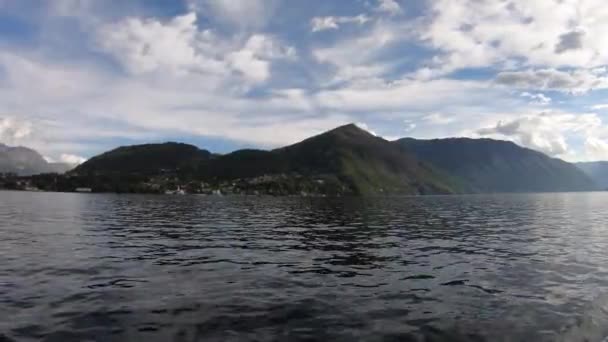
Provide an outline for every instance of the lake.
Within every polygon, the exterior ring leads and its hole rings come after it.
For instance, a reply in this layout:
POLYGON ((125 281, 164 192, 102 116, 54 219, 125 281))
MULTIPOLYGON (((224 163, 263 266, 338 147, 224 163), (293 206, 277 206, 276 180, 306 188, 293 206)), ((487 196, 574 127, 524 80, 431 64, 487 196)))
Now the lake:
POLYGON ((0 192, 0 341, 454 341, 602 341, 608 334, 608 193, 404 197, 382 198, 294 198, 114 195, 0 192))

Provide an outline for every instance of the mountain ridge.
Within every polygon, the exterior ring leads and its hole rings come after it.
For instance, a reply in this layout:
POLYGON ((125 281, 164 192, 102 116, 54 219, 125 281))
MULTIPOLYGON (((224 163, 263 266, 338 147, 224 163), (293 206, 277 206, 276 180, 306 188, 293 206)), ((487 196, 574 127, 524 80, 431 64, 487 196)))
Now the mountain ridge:
POLYGON ((302 176, 309 179, 321 176, 334 176, 350 192, 358 194, 393 193, 407 193, 411 194, 428 193, 451 193, 451 189, 434 174, 430 168, 424 169, 408 154, 394 147, 389 141, 375 136, 353 124, 348 124, 314 136, 297 143, 268 151, 258 150, 241 150, 210 160, 206 166, 205 178, 236 179, 258 177, 270 174, 285 174, 302 176))
POLYGON ((119 147, 90 159, 69 174, 76 175, 111 175, 114 180, 130 174, 140 181, 162 174, 184 181, 199 181, 245 192, 265 192, 283 194, 313 192, 336 194, 431 194, 507 192, 583 191, 598 190, 590 178, 572 164, 520 146, 512 142, 492 139, 453 138, 422 140, 407 138, 391 141, 376 136, 354 124, 348 124, 316 135, 290 145, 269 150, 250 149, 238 150, 224 155, 212 154, 208 151, 189 144, 170 142, 162 144, 148 144, 119 147))
POLYGON ((569 191, 591 191, 599 189, 591 179, 572 164, 556 158, 552 158, 538 151, 526 148, 509 141, 489 139, 453 138, 421 140, 410 138, 405 138, 393 142, 411 151, 418 157, 460 180, 465 192, 479 193, 494 192, 546 192, 569 191))
POLYGON ((71 173, 143 173, 145 174, 158 172, 164 170, 173 170, 182 167, 192 167, 197 163, 203 160, 211 158, 210 152, 189 144, 173 142, 168 142, 164 143, 152 143, 137 145, 125 146, 121 146, 96 156, 88 160, 74 169, 71 173))

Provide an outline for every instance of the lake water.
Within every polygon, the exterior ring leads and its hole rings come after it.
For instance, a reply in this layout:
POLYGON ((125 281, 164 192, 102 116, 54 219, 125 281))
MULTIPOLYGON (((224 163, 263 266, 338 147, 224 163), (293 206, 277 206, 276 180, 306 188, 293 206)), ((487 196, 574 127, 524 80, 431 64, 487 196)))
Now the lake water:
POLYGON ((0 192, 0 341, 358 341, 602 341, 608 332, 608 193, 343 199, 305 198, 95 195, 0 192))

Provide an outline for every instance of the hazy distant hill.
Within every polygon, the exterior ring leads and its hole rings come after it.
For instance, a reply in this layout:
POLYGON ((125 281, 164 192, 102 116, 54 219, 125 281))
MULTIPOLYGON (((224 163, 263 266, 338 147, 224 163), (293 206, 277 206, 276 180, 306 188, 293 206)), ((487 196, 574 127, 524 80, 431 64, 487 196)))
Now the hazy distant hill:
POLYGON ((90 159, 73 170, 74 173, 85 174, 91 173, 96 174, 129 174, 133 173, 146 174, 158 174, 165 170, 176 170, 182 168, 193 168, 203 161, 211 158, 211 153, 205 150, 201 150, 194 146, 182 143, 168 142, 169 143, 139 145, 120 147, 90 159))
POLYGON ((420 159, 430 163, 448 175, 455 177, 466 192, 535 192, 580 191, 595 190, 597 187, 592 180, 574 165, 558 159, 551 158, 539 152, 524 148, 510 142, 487 139, 474 139, 458 138, 427 140, 418 140, 407 138, 394 142, 414 153, 420 159))
POLYGON ((63 173, 74 167, 67 164, 59 163, 49 163, 37 152, 31 149, 24 147, 10 147, 6 145, 0 144, 0 173, 15 173, 19 175, 24 176, 45 173, 63 173))
POLYGON ((249 150, 238 151, 209 161, 202 172, 208 178, 221 178, 228 179, 257 177, 268 174, 296 174, 308 176, 323 175, 334 175, 355 193, 371 194, 376 193, 399 193, 408 194, 431 193, 449 193, 453 190, 431 169, 411 155, 386 140, 375 136, 353 124, 349 124, 310 138, 293 145, 271 151, 249 150))
POLYGON ((71 164, 56 162, 52 162, 54 163, 48 163, 49 171, 49 172, 62 174, 67 172, 73 169, 78 166, 75 164, 71 164))
POLYGON ((608 188, 608 162, 605 161, 595 162, 580 163, 574 164, 584 172, 602 188, 600 189, 607 190, 608 188))

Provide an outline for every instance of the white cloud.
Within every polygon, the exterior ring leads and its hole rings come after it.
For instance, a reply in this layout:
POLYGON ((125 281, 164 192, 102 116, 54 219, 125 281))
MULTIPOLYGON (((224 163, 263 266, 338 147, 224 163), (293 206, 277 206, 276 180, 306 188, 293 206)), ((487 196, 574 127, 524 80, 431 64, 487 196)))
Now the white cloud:
POLYGON ((524 89, 554 90, 559 91, 576 94, 584 93, 596 89, 603 89, 608 88, 608 77, 604 75, 598 75, 593 71, 582 69, 576 70, 569 72, 552 69, 542 69, 540 70, 510 71, 498 73, 495 80, 499 84, 524 89))
POLYGON ((553 130, 554 122, 548 118, 539 116, 537 117, 528 117, 514 120, 506 123, 500 122, 494 127, 485 129, 481 129, 477 131, 481 136, 503 136, 514 140, 523 146, 538 150, 552 156, 564 154, 568 152, 568 146, 564 137, 560 131, 553 130))
POLYGON ((10 145, 17 144, 24 139, 29 137, 32 133, 32 126, 31 122, 19 120, 15 118, 11 117, 0 118, 0 143, 4 143, 10 145))
MULTIPOLYGON (((56 142, 50 146, 46 140, 48 137, 36 127, 33 122, 23 118, 11 117, 0 118, 0 145, 3 144, 10 146, 25 146, 41 152, 49 152, 53 153, 66 147, 65 144, 56 142)), ((76 156, 68 154, 63 154, 59 161, 70 160, 70 164, 75 164, 75 162, 81 160, 76 156)), ((55 162, 56 159, 47 155, 44 155, 44 159, 48 162, 55 162)))
POLYGON ((105 25, 99 32, 99 40, 100 47, 112 55, 131 72, 136 74, 166 69, 176 72, 202 71, 220 74, 226 72, 224 63, 211 55, 204 55, 199 52, 205 48, 210 49, 218 45, 214 36, 210 31, 199 32, 196 26, 197 15, 193 12, 188 14, 174 18, 168 22, 163 22, 153 19, 130 18, 115 24, 105 25))
MULTIPOLYGON (((267 96, 256 98, 248 98, 222 87, 207 89, 207 77, 198 73, 186 74, 174 78, 162 73, 157 79, 138 74, 125 78, 121 76, 98 76, 104 72, 92 66, 73 63, 67 66, 43 62, 33 57, 27 58, 26 57, 0 58, 0 70, 10 70, 12 82, 3 85, 5 91, 0 92, 0 110, 20 112, 19 120, 35 122, 36 128, 23 143, 40 151, 45 155, 58 159, 62 153, 67 153, 86 156, 92 148, 91 141, 104 140, 117 137, 141 140, 157 140, 163 136, 183 136, 196 135, 229 139, 260 147, 273 147, 295 142, 322 131, 353 121, 347 114, 319 112, 307 92, 301 89, 290 89, 278 90, 267 96), (49 86, 57 76, 78 74, 77 70, 85 70, 87 78, 77 79, 79 91, 60 92, 49 86), (42 87, 31 87, 32 83, 42 87)), ((255 39, 244 46, 262 56, 290 55, 289 50, 269 48, 264 40, 255 39)))
POLYGON ((378 0, 378 5, 376 9, 377 11, 392 14, 397 14, 402 12, 402 9, 399 3, 395 0, 378 0))
POLYGON ((464 103, 473 103, 483 98, 493 97, 497 95, 482 82, 450 80, 444 79, 427 81, 423 82, 411 79, 404 79, 395 82, 373 83, 356 83, 334 90, 328 90, 319 92, 316 97, 320 105, 332 109, 344 111, 357 111, 361 112, 372 111, 399 111, 405 108, 414 109, 425 109, 439 105, 448 103, 455 107, 464 103))
POLYGON ((130 18, 117 23, 104 26, 98 33, 100 47, 113 56, 130 72, 134 75, 154 72, 165 73, 169 72, 175 75, 196 74, 206 75, 205 84, 219 86, 228 82, 239 83, 238 79, 231 79, 231 73, 235 73, 254 83, 265 82, 271 75, 271 62, 276 59, 295 57, 295 49, 283 45, 270 36, 259 34, 250 35, 244 42, 231 39, 222 39, 209 30, 200 31, 196 25, 197 17, 196 13, 192 12, 185 15, 176 17, 166 23, 155 19, 144 20, 137 18, 130 18))
POLYGON ((366 131, 375 136, 378 136, 378 134, 371 129, 368 124, 361 122, 356 122, 355 125, 360 128, 366 131))
POLYGON ((608 104, 598 104, 593 106, 590 108, 593 110, 604 110, 608 109, 608 104))
POLYGON ((250 37, 243 48, 228 55, 227 59, 232 68, 238 71, 248 79, 254 82, 265 82, 270 76, 270 60, 280 58, 291 58, 295 57, 295 50, 290 47, 284 47, 279 44, 269 37, 257 34, 250 37))
POLYGON ((315 17, 311 20, 312 32, 318 32, 328 30, 337 29, 343 24, 355 24, 362 25, 372 20, 367 16, 362 14, 357 16, 347 16, 337 17, 333 16, 319 17, 315 17))
POLYGON ((584 148, 586 153, 584 161, 604 161, 608 160, 608 140, 595 137, 589 137, 585 139, 584 148))
POLYGON ((274 91, 274 97, 269 100, 268 104, 275 108, 284 108, 289 107, 296 111, 309 112, 313 112, 317 110, 316 105, 309 95, 307 91, 303 89, 295 88, 289 89, 283 89, 274 91))
MULTIPOLYGON (((405 120, 404 123, 406 124, 405 131, 407 133, 414 131, 417 127, 417 124, 412 122, 408 120, 405 120)), ((397 140, 402 137, 398 137, 395 139, 388 139, 391 140, 397 140)))
POLYGON ((407 25, 398 25, 391 23, 381 21, 377 22, 362 34, 343 39, 329 46, 317 47, 313 48, 312 53, 315 59, 319 62, 331 65, 336 69, 334 74, 329 83, 332 84, 359 79, 371 79, 382 76, 393 68, 395 62, 380 59, 383 53, 400 41, 407 39, 410 35, 407 25))
MULTIPOLYGON (((95 16, 87 6, 95 1, 64 0, 52 15, 71 16, 54 20, 71 20, 88 12, 78 36, 93 35, 94 41, 72 43, 86 51, 76 59, 67 51, 53 39, 44 40, 40 49, 7 46, 0 55, 0 114, 10 113, 21 122, 32 122, 30 135, 19 140, 58 160, 65 154, 88 156, 96 140, 106 142, 118 137, 141 141, 192 135, 226 138, 259 147, 284 145, 348 122, 367 122, 378 131, 400 136, 404 131, 426 138, 473 134, 480 128, 493 129, 490 134, 527 142, 532 146, 572 159, 583 158, 599 151, 608 137, 600 126, 576 128, 577 118, 591 122, 589 114, 570 113, 571 117, 556 119, 567 96, 556 95, 554 101, 547 95, 554 91, 580 94, 575 103, 598 111, 607 108, 587 102, 594 90, 607 88, 608 51, 600 41, 608 35, 607 7, 597 0, 586 0, 577 6, 571 1, 533 1, 445 0, 427 1, 429 11, 419 18, 394 15, 405 11, 405 1, 369 1, 368 14, 312 18, 298 11, 276 12, 281 0, 188 0, 192 12, 174 17, 150 17, 157 12, 136 10, 95 16), (459 74, 459 79, 451 79, 445 74, 468 67, 482 67, 487 80, 463 80, 468 74, 459 74), (335 30, 351 24, 358 29, 337 31, 330 35, 299 35, 292 42, 293 32, 283 24, 316 31, 335 30), (87 60, 95 52, 111 57, 123 70, 116 70, 96 56, 87 60), (540 119, 530 113, 540 106, 555 112, 540 119), (535 124, 542 128, 534 133, 535 124)), ((40 20, 46 32, 58 29, 44 21, 40 20)))
POLYGON ((526 147, 540 151, 552 156, 561 157, 571 160, 585 160, 597 153, 590 150, 593 146, 597 148, 600 135, 605 134, 605 128, 600 117, 593 113, 577 114, 558 112, 546 112, 538 114, 527 115, 507 121, 499 121, 494 127, 482 128, 475 132, 481 136, 486 136, 498 138, 506 138, 526 147), (587 144, 585 151, 575 152, 567 142, 573 136, 577 136, 588 142, 596 142, 596 144, 587 144))
POLYGON ((73 165, 79 165, 85 162, 87 159, 83 157, 71 154, 61 154, 59 161, 66 164, 73 165))
POLYGON ((603 0, 569 1, 536 1, 522 0, 500 1, 458 0, 437 0, 430 2, 433 15, 428 22, 419 29, 420 38, 430 46, 439 50, 436 60, 432 62, 432 67, 443 73, 469 67, 503 66, 507 64, 530 66, 544 66, 550 68, 589 68, 608 64, 608 54, 603 37, 608 33, 608 11, 603 0))
POLYGON ((254 82, 265 82, 270 76, 270 66, 268 61, 257 58, 253 52, 249 50, 243 50, 232 53, 228 56, 228 60, 233 68, 241 73, 250 80, 254 82))
POLYGON ((456 120, 455 118, 441 113, 434 113, 424 116, 423 120, 435 125, 444 125, 452 123, 456 120))
MULTIPOLYGON (((65 65, 57 64, 52 68, 48 68, 44 65, 30 60, 14 54, 0 52, 0 66, 4 66, 4 79, 0 80, 7 86, 3 89, 3 94, 8 95, 0 110, 9 111, 14 110, 18 112, 18 105, 22 103, 28 103, 36 92, 43 92, 48 95, 53 97, 58 103, 72 97, 86 97, 92 95, 91 88, 82 85, 88 85, 99 82, 99 78, 90 74, 86 68, 75 68, 65 65), (19 92, 12 91, 16 89, 23 90, 19 92)), ((98 92, 102 89, 97 89, 92 92, 98 92)))
POLYGON ((534 93, 524 92, 519 95, 530 100, 532 104, 544 106, 548 105, 552 102, 551 98, 541 93, 534 93))

